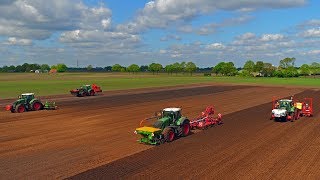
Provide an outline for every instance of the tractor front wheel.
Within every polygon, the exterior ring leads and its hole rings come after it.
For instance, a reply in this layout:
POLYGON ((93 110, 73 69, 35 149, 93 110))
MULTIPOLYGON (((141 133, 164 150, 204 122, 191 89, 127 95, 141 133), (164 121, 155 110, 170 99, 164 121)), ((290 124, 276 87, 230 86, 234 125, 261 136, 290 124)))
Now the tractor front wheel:
POLYGON ((17 106, 16 107, 15 109, 17 113, 23 113, 25 110, 25 106, 22 104, 21 104, 17 106))
POLYGON ((165 142, 172 142, 174 140, 175 136, 175 135, 174 131, 170 128, 165 128, 163 132, 163 134, 165 142))

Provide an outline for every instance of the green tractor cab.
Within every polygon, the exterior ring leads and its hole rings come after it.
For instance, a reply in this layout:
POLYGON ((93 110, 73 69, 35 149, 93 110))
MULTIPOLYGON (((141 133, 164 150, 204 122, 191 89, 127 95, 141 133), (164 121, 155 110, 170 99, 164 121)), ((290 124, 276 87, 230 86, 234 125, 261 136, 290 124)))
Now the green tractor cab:
POLYGON ((142 121, 141 120, 140 126, 142 127, 136 128, 135 133, 141 135, 141 139, 137 141, 141 143, 149 144, 153 145, 157 145, 165 142, 169 142, 173 141, 176 137, 180 137, 189 135, 190 131, 190 122, 188 118, 181 115, 181 108, 165 108, 160 112, 156 113, 154 117, 148 118, 142 121), (151 126, 142 126, 142 123, 149 120, 153 120, 151 119, 156 119, 156 122, 151 126))
POLYGON ((21 113, 27 111, 36 111, 44 109, 56 109, 57 107, 54 102, 46 102, 44 105, 39 99, 35 98, 34 93, 25 93, 18 96, 18 100, 17 100, 10 105, 7 105, 6 108, 7 111, 11 111, 13 114, 14 112, 21 113))

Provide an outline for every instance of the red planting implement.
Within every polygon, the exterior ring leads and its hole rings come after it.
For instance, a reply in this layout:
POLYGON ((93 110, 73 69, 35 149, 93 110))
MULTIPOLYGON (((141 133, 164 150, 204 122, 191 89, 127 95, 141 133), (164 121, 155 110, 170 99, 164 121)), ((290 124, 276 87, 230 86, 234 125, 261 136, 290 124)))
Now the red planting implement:
POLYGON ((217 125, 219 125, 223 123, 222 120, 222 116, 219 112, 218 115, 218 117, 214 117, 214 107, 212 106, 208 106, 197 118, 191 121, 190 120, 190 125, 192 129, 196 129, 194 128, 201 129, 205 129, 212 126, 217 125))

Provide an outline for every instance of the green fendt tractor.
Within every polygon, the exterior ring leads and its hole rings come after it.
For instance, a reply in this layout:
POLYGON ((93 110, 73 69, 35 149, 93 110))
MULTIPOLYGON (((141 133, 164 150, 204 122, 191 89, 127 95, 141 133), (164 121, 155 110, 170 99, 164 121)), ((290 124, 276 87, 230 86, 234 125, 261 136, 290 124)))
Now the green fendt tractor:
POLYGON ((141 120, 140 126, 142 126, 142 123, 146 120, 156 119, 156 122, 152 125, 154 126, 145 126, 138 128, 135 130, 135 134, 139 134, 142 136, 140 140, 137 140, 141 143, 144 143, 154 145, 160 144, 165 142, 169 142, 173 141, 176 137, 189 135, 190 131, 190 122, 188 118, 181 115, 181 108, 166 108, 156 114, 154 117, 148 118, 142 121, 141 120))
POLYGON ((13 105, 7 105, 6 108, 7 111, 11 111, 12 113, 16 112, 21 113, 27 111, 36 111, 44 109, 56 109, 57 107, 55 104, 55 102, 46 102, 44 105, 39 99, 35 98, 34 93, 23 93, 25 94, 21 94, 18 98, 20 98, 11 104, 13 105))
POLYGON ((95 84, 91 84, 93 85, 83 85, 79 88, 71 90, 70 91, 71 94, 78 97, 90 96, 94 96, 97 93, 102 92, 102 91, 101 87, 100 87, 95 84))

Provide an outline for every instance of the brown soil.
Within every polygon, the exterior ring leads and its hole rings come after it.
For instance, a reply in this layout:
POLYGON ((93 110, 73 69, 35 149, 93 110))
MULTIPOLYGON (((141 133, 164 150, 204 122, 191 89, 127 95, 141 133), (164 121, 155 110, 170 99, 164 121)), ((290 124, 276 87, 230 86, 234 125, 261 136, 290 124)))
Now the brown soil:
POLYGON ((148 150, 113 162, 77 175, 70 179, 96 179, 106 177, 113 179, 135 179, 139 178, 156 179, 253 179, 283 179, 296 178, 307 179, 305 178, 317 179, 320 175, 320 135, 319 126, 320 128, 320 91, 312 91, 308 90, 298 94, 297 98, 310 97, 314 98, 316 116, 311 118, 302 118, 292 123, 291 122, 281 123, 268 120, 270 113, 270 102, 236 112, 224 116, 225 125, 222 127, 217 127, 198 133, 186 138, 182 138, 173 143, 169 143, 148 150))
MULTIPOLYGON (((255 169, 257 165, 251 167, 250 162, 264 161, 269 168, 275 164, 275 157, 279 156, 275 150, 269 151, 273 147, 282 148, 281 141, 298 147, 300 140, 309 136, 302 136, 308 134, 316 141, 316 134, 317 121, 303 120, 292 123, 275 123, 267 120, 266 114, 270 113, 270 98, 275 95, 282 97, 302 92, 302 89, 290 88, 258 87, 248 86, 205 86, 199 87, 164 90, 130 93, 116 93, 112 96, 107 95, 83 98, 67 97, 57 100, 60 109, 53 111, 27 112, 22 114, 5 112, 0 112, 0 177, 16 179, 27 178, 31 179, 58 178, 65 178, 92 169, 75 177, 115 177, 154 176, 160 178, 172 175, 190 177, 199 177, 207 174, 207 177, 226 177, 234 175, 238 172, 248 171, 254 175, 257 170, 252 171, 246 167, 255 169), (142 119, 162 108, 172 106, 181 106, 184 114, 191 118, 196 116, 208 105, 215 105, 217 112, 221 112, 224 116, 224 125, 177 140, 172 143, 156 147, 139 144, 135 141, 139 138, 132 133, 142 119), (222 174, 229 169, 236 169, 233 173, 222 174), (272 155, 272 159, 259 159, 268 155, 272 155), (276 140, 275 144, 268 145, 272 139, 276 140), (296 139, 291 131, 300 135, 296 139), (217 166, 222 168, 218 171, 213 171, 217 166), (246 155, 250 161, 243 161, 246 155), (258 109, 250 111, 251 106, 258 109), (259 150, 261 155, 253 154, 259 150), (248 165, 241 165, 242 161, 248 165), (177 170, 184 167, 184 171, 177 170), (122 167, 117 170, 113 167, 122 167), (284 139, 280 137, 290 137, 284 139), (239 162, 239 166, 234 166, 239 162)), ((311 91, 306 95, 319 97, 316 91, 311 91)), ((313 154, 317 152, 313 148, 308 151, 313 154)), ((290 162, 290 168, 297 162, 290 162)), ((276 161, 279 166, 286 165, 276 161)), ((306 148, 304 144, 299 148, 306 148)), ((291 149, 285 145, 284 149, 291 149)), ((296 164, 295 168, 302 168, 296 164)), ((314 141, 313 146, 318 145, 314 141)))

